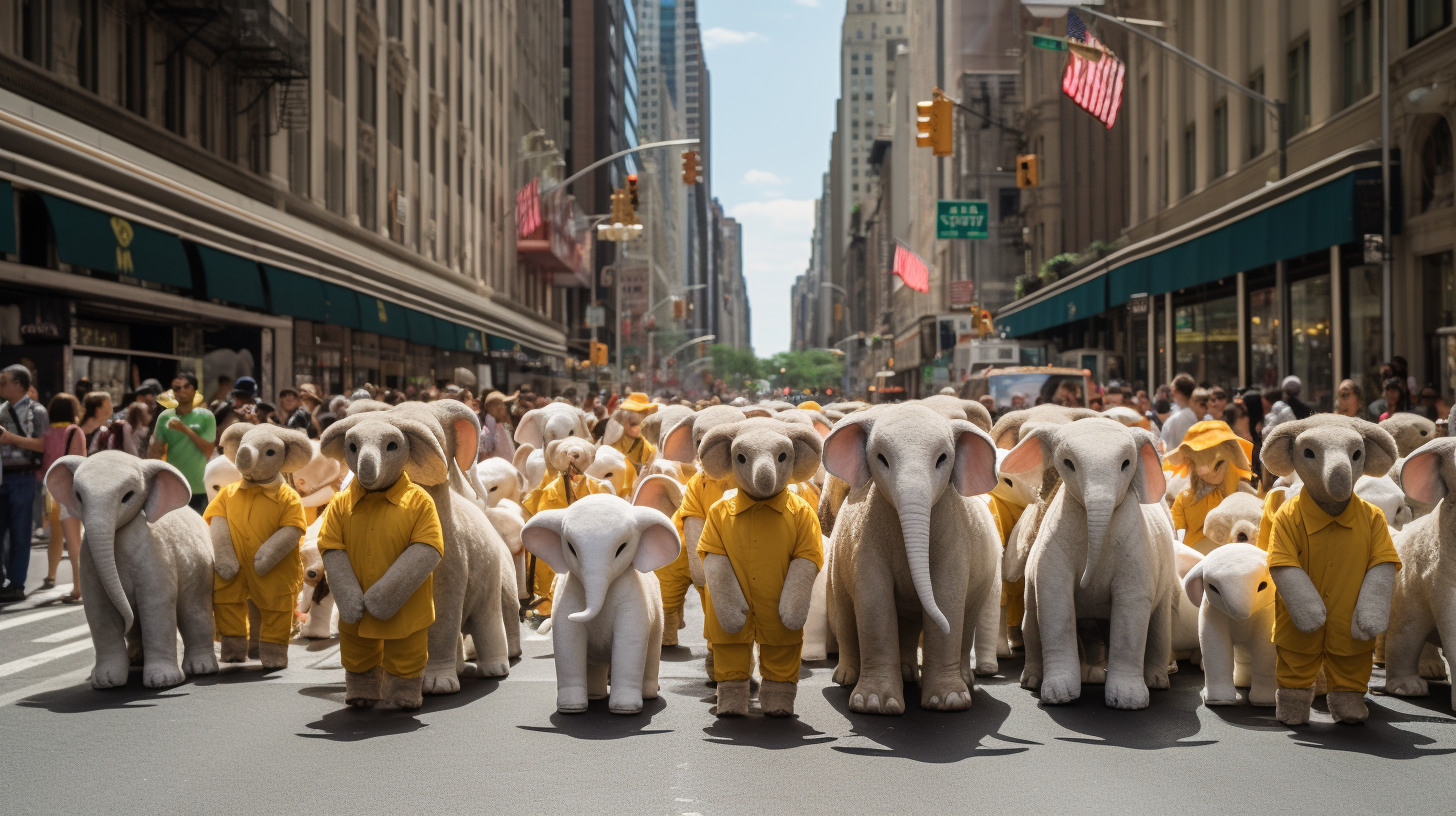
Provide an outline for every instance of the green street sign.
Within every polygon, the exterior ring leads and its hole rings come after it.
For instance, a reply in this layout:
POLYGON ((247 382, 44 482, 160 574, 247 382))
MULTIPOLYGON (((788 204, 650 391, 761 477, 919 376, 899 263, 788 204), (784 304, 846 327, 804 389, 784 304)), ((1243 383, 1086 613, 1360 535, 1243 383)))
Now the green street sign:
POLYGON ((942 200, 937 202, 937 239, 988 239, 988 228, 989 204, 983 200, 962 201, 942 200))
POLYGON ((1030 33, 1030 37, 1032 42, 1033 47, 1051 51, 1064 52, 1068 50, 1066 38, 1034 33, 1030 33))

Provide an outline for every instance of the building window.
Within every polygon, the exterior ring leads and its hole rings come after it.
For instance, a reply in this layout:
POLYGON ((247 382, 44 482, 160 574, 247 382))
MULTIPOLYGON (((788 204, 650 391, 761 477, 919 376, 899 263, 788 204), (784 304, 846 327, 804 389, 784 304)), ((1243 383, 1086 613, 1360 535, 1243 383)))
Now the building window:
POLYGON ((1420 153, 1421 191, 1421 213, 1452 206, 1453 200, 1453 167, 1453 146, 1451 130, 1445 116, 1436 116, 1423 142, 1420 153))
MULTIPOLYGON (((1249 130, 1249 159, 1262 155, 1266 148, 1267 127, 1266 122, 1266 109, 1263 102, 1250 96, 1247 100, 1248 109, 1246 114, 1249 130)), ((1252 77, 1248 84, 1249 88, 1259 94, 1263 94, 1265 85, 1264 74, 1260 71, 1252 77)))
POLYGON ((1408 0, 1409 44, 1413 45, 1451 24, 1451 0, 1408 0))
POLYGON ((1304 400, 1317 411, 1330 411, 1333 407, 1332 392, 1334 375, 1332 357, 1330 276, 1326 273, 1289 283, 1290 344, 1291 374, 1298 376, 1305 385, 1304 400))
POLYGON ((866 66, 864 70, 864 75, 868 76, 873 74, 873 66, 866 66))
POLYGON ((1347 107, 1372 92, 1373 51, 1372 0, 1363 0, 1342 14, 1340 20, 1340 28, 1342 59, 1342 107, 1347 107))
POLYGON ((1287 55, 1287 79, 1286 98, 1288 102, 1287 109, 1291 119, 1287 133, 1291 135, 1302 132, 1310 127, 1310 45, 1307 38, 1289 51, 1287 55))
POLYGON ((1238 382, 1238 306, 1233 283, 1227 280, 1222 284, 1211 284, 1190 289, 1175 300, 1173 313, 1174 323, 1173 350, 1176 371, 1187 371, 1199 382, 1230 384, 1238 382))
POLYGON ((1196 128, 1191 125, 1185 129, 1183 151, 1183 195, 1191 194, 1196 186, 1196 128))
POLYGON ((1214 110, 1212 123, 1213 131, 1213 158, 1212 165, 1214 178, 1222 177, 1228 170, 1228 130, 1227 101, 1218 103, 1214 110))
POLYGON ((1258 387, 1271 387, 1280 384, 1279 363, 1280 324, 1278 291, 1274 284, 1275 278, 1272 268, 1246 273, 1246 284, 1248 301, 1247 312, 1249 324, 1248 346, 1250 383, 1258 387))

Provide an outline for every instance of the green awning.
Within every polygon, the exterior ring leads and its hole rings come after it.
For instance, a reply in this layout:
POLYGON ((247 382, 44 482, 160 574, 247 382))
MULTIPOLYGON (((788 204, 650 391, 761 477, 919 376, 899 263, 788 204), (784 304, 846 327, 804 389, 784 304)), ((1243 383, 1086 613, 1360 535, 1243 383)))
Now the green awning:
POLYGON ((130 276, 183 289, 192 289, 191 270, 182 241, 175 235, 48 194, 41 195, 50 218, 60 261, 76 266, 130 276))
POLYGON ((264 264, 262 268, 268 285, 272 313, 323 323, 328 322, 328 311, 323 282, 318 279, 264 264))
POLYGON ((445 350, 454 351, 462 350, 459 340, 459 333, 454 323, 439 317, 434 317, 436 342, 437 347, 445 350))
POLYGON ((360 329, 399 339, 409 339, 409 329, 406 308, 400 305, 377 297, 358 293, 358 301, 360 329))
POLYGON ((12 184, 5 180, 0 180, 0 253, 18 253, 16 234, 14 200, 14 193, 12 184))
POLYGON ((429 345, 438 345, 435 324, 435 319, 431 316, 413 309, 405 308, 406 318, 408 329, 408 339, 413 343, 429 345))
POLYGON ((507 338, 500 337, 492 334, 487 334, 489 351, 511 351, 515 350, 518 344, 514 341, 507 338))
POLYGON ((1051 296, 1018 312, 1001 317, 998 321, 1011 337, 1023 336, 1076 320, 1092 317, 1107 309, 1107 277, 1099 276, 1051 296))
POLYGON ((353 329, 361 329, 358 293, 341 285, 322 281, 325 310, 325 322, 332 325, 353 329))
POLYGON ((262 309, 267 307, 257 262, 237 255, 200 244, 194 244, 203 268, 207 296, 211 299, 262 309))

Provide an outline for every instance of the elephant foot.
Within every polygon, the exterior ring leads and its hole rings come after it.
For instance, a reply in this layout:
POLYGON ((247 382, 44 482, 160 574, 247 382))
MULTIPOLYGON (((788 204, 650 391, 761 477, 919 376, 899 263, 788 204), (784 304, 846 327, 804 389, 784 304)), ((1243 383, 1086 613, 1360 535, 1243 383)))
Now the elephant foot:
POLYGON ((797 683, 793 683, 764 680, 759 693, 761 708, 765 715, 773 717, 789 717, 794 715, 794 706, 797 690, 797 683))
POLYGON ((1156 668, 1145 670, 1144 675, 1144 683, 1149 689, 1164 690, 1170 688, 1169 670, 1166 668, 1160 670, 1156 668))
POLYGON ((183 668, 184 673, 189 676, 208 675, 217 673, 219 669, 218 661, 210 643, 195 652, 184 655, 183 668))
POLYGON ((128 680, 130 668, 130 661, 125 655, 121 655, 114 659, 106 660, 98 660, 94 666, 90 680, 94 689, 103 689, 124 686, 128 680))
POLYGON ((223 663, 242 663, 248 659, 248 643, 246 638, 242 637, 224 636, 221 641, 219 661, 223 663))
POLYGON ((460 681, 453 665, 442 668, 427 668, 423 676, 423 694, 438 695, 458 693, 460 689, 460 681))
POLYGON ((1043 678, 1040 684, 1040 702, 1044 704, 1059 705, 1068 703, 1080 698, 1081 684, 1075 676, 1053 676, 1043 678))
POLYGON ((1442 658, 1438 647, 1430 644, 1425 644, 1419 661, 1419 676, 1429 680, 1444 681, 1447 677, 1447 670, 1446 663, 1442 658))
POLYGON ((578 686, 559 687, 557 695, 557 712, 565 714, 571 714, 582 713, 586 711, 589 703, 586 689, 578 686))
POLYGON ((1281 688, 1276 690, 1276 712, 1275 719, 1282 724, 1293 726, 1307 724, 1309 720, 1311 707, 1315 694, 1312 688, 1301 689, 1281 688))
POLYGON ((1039 667, 1035 668, 1028 666, 1024 668, 1020 678, 1020 686, 1024 689, 1034 691, 1038 691, 1042 684, 1041 671, 1039 667))
POLYGON ((1247 696, 1247 699, 1250 705, 1258 707, 1275 707, 1277 702, 1276 689, 1272 686, 1256 686, 1251 688, 1247 696))
POLYGON ((681 610, 673 610, 665 613, 663 622, 661 646, 666 647, 679 645, 678 631, 681 627, 682 615, 681 610))
POLYGON ((922 709, 940 711, 962 711, 971 708, 971 693, 968 685, 957 678, 940 678, 938 679, 929 679, 922 684, 920 705, 922 709))
POLYGON ((1090 664, 1084 663, 1081 667, 1081 682, 1085 684, 1101 684, 1106 682, 1107 672, 1106 664, 1090 664))
POLYGON ((750 684, 748 680, 724 681, 717 683, 716 704, 710 712, 719 718, 736 717, 746 716, 749 712, 750 690, 750 684))
POLYGON ((169 663, 162 665, 149 664, 143 667, 143 685, 148 688, 164 688, 174 686, 183 683, 186 677, 177 663, 169 663))
POLYGON ((1240 701, 1240 696, 1236 690, 1232 692, 1226 689, 1215 692, 1206 687, 1199 693, 1204 704, 1209 707, 1228 706, 1237 705, 1240 701))
POLYGON ((388 708, 403 710, 412 710, 420 708, 423 702, 423 676, 412 678, 404 678, 384 671, 383 676, 381 700, 388 708))
POLYGON ((877 682, 866 678, 862 678, 850 694, 850 709, 856 713, 879 714, 898 716, 903 714, 905 710, 903 687, 900 683, 877 682))
POLYGON ((509 661, 477 661, 476 666, 476 673, 479 678, 503 678, 509 675, 509 661))
POLYGON ((902 662, 900 665, 902 683, 918 683, 920 675, 919 667, 911 663, 902 662))
POLYGON ((328 622, 326 621, 321 625, 315 624, 312 618, 300 628, 300 636, 312 640, 327 639, 333 636, 328 622))
POLYGON ((1336 722, 1348 724, 1361 724, 1370 716, 1363 692, 1345 692, 1337 691, 1328 693, 1327 703, 1331 714, 1336 722))
POLYGON ((1233 685, 1237 687, 1249 687, 1252 683, 1252 669, 1246 664, 1236 664, 1233 674, 1233 685))
POLYGON ((264 642, 259 645, 259 659, 264 669, 273 670, 288 668, 288 643, 278 643, 264 642))
POLYGON ((976 659, 973 669, 973 673, 977 676, 982 677, 987 677, 994 676, 999 670, 999 662, 994 652, 990 650, 982 650, 978 649, 974 656, 976 659), (983 657, 981 653, 983 651, 989 652, 983 657))
POLYGON ((859 673, 857 668, 846 664, 842 659, 834 671, 832 678, 833 682, 841 686, 848 686, 855 685, 858 681, 859 673))
POLYGON ((1404 676, 1402 677, 1387 678, 1384 690, 1386 694, 1415 697, 1427 696, 1429 692, 1427 681, 1420 676, 1404 676))
POLYGON ((639 714, 643 709, 643 694, 628 690, 619 690, 614 688, 609 698, 608 708, 610 713, 626 715, 639 714))
POLYGON ((1109 677, 1105 687, 1105 703, 1108 707, 1125 710, 1136 710, 1145 708, 1149 705, 1150 699, 1149 687, 1142 677, 1132 678, 1117 678, 1109 677))
POLYGON ((247 659, 260 659, 260 646, 259 641, 249 640, 246 655, 247 659))
POLYGON ((384 672, 382 666, 375 666, 367 671, 360 673, 346 671, 345 694, 345 703, 351 706, 361 708, 372 708, 381 698, 383 676, 384 672))

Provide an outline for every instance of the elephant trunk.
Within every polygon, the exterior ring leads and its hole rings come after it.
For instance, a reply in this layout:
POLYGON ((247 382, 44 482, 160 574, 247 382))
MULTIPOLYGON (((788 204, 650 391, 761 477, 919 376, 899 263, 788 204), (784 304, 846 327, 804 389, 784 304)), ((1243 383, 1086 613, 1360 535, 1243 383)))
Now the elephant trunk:
POLYGON ((84 545, 89 552, 97 575, 109 598, 123 618, 123 631, 129 631, 134 620, 132 608, 123 588, 117 567, 115 547, 116 532, 114 518, 104 518, 97 512, 86 512, 84 516, 84 545))
MULTIPOLYGON (((586 608, 579 612, 573 613, 567 616, 570 621, 577 623, 586 623, 592 621, 599 613, 603 607, 609 581, 604 574, 594 572, 589 575, 573 575, 582 583, 586 598, 586 608)), ((604 567, 602 573, 607 572, 604 567)))
POLYGON ((1099 492, 1085 496, 1085 507, 1087 518, 1087 557, 1080 583, 1081 589, 1086 589, 1090 586, 1092 575, 1100 560, 1112 514, 1116 504, 1116 496, 1108 492, 1099 492))
POLYGON ((950 633, 949 623, 936 604, 930 569, 930 547, 929 542, 930 512, 925 499, 917 499, 911 505, 899 507, 899 516, 911 578, 924 612, 945 635, 950 633))

